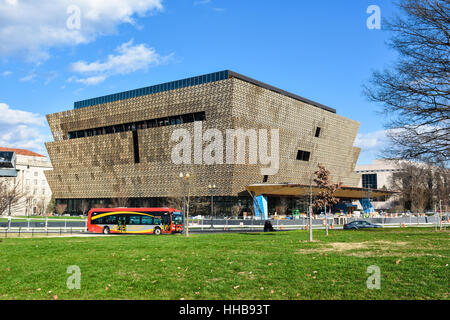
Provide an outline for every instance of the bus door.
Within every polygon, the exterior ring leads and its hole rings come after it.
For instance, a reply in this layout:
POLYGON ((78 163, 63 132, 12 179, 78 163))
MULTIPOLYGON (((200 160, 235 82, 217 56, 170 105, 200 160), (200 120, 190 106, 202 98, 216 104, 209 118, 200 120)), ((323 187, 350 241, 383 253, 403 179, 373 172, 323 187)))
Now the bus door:
POLYGON ((171 225, 171 221, 170 214, 168 213, 164 213, 162 216, 162 221, 164 232, 170 232, 171 225))
POLYGON ((118 227, 117 228, 119 232, 126 232, 127 228, 126 229, 127 223, 127 215, 118 215, 117 223, 118 227))

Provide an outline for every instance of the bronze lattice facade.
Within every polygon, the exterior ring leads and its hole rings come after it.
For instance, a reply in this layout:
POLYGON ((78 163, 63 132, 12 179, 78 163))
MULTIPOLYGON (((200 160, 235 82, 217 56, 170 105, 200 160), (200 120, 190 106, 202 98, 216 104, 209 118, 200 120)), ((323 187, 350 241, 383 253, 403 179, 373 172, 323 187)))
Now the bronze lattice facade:
POLYGON ((332 172, 332 179, 350 186, 358 186, 358 176, 353 172, 361 149, 353 146, 360 123, 338 115, 332 109, 232 72, 226 72, 223 77, 214 76, 206 81, 179 82, 182 86, 167 84, 159 90, 142 88, 137 91, 76 103, 75 109, 46 116, 55 140, 45 144, 53 166, 53 171, 46 171, 47 178, 56 199, 106 199, 121 196, 132 198, 157 198, 172 197, 180 192, 179 172, 191 172, 191 196, 209 196, 208 185, 214 183, 217 187, 216 196, 234 197, 245 191, 245 185, 264 182, 289 182, 307 184, 318 162, 322 163, 332 172), (172 147, 176 144, 170 139, 174 129, 184 128, 193 134, 194 126, 200 120, 204 132, 212 127, 225 133, 227 129, 279 129, 279 169, 276 174, 264 177, 260 169, 268 166, 260 164, 174 164, 171 158, 172 147))

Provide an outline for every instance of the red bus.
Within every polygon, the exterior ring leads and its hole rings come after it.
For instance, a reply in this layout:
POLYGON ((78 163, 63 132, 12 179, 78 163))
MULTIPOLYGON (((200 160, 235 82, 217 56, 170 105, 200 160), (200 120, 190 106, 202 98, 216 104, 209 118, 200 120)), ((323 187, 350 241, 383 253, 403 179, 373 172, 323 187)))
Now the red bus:
POLYGON ((153 234, 157 235, 164 234, 181 233, 183 230, 183 213, 173 208, 92 208, 88 214, 88 222, 87 227, 89 232, 109 234, 114 233, 139 234, 153 234))

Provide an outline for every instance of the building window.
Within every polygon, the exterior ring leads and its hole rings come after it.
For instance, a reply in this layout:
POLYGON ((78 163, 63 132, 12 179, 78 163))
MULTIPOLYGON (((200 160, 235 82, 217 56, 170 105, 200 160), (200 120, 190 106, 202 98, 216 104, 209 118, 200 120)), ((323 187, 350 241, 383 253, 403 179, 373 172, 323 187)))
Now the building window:
POLYGON ((139 148, 138 132, 135 130, 133 130, 132 133, 133 139, 134 157, 134 162, 136 163, 140 163, 139 148))
POLYGON ((298 160, 305 161, 309 161, 310 157, 310 152, 301 150, 298 150, 297 157, 296 159, 298 160))
POLYGON ((206 121, 206 115, 204 111, 200 112, 186 114, 147 120, 130 123, 123 124, 119 124, 112 126, 102 127, 83 130, 71 132, 68 132, 69 139, 81 138, 89 136, 109 134, 122 132, 127 131, 131 131, 164 126, 175 125, 186 123, 190 123, 196 121, 206 121))
POLYGON ((320 127, 317 127, 315 133, 315 137, 320 137, 321 129, 320 127))
POLYGON ((377 189, 377 174, 363 174, 362 177, 362 187, 364 188, 377 189))

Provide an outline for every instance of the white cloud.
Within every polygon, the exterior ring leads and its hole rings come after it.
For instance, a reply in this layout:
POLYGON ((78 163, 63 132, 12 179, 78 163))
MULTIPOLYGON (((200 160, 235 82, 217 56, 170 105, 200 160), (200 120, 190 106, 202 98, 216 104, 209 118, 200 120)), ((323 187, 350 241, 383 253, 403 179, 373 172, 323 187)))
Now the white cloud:
POLYGON ((97 84, 103 81, 108 77, 112 75, 122 75, 131 73, 140 70, 146 70, 151 66, 156 66, 164 63, 168 61, 172 55, 163 57, 156 52, 154 48, 150 48, 145 44, 139 44, 133 45, 133 39, 117 47, 116 50, 117 54, 110 54, 103 62, 99 61, 91 62, 79 61, 71 64, 71 71, 87 76, 83 78, 72 77, 67 80, 70 82, 74 81, 88 85, 92 85, 97 84))
POLYGON ((71 77, 69 80, 69 82, 73 81, 87 85, 95 85, 102 82, 106 79, 106 76, 91 76, 93 77, 82 78, 80 79, 75 77, 71 77))
POLYGON ((46 151, 44 143, 51 140, 50 130, 45 125, 45 117, 35 113, 10 108, 7 104, 0 103, 0 114, 2 115, 0 118, 0 147, 21 148, 26 149, 41 153, 46 154, 46 151))
POLYGON ((11 75, 13 73, 10 71, 4 71, 4 73, 3 71, 1 75, 6 77, 7 76, 11 75))
POLYGON ((27 82, 33 80, 36 76, 38 74, 34 73, 31 73, 19 79, 19 81, 23 82, 27 82))
POLYGON ((10 125, 25 124, 30 125, 45 126, 45 117, 35 113, 13 109, 11 109, 8 105, 4 103, 0 103, 0 125, 10 125))
POLYGON ((380 150, 385 146, 388 141, 387 132, 387 130, 381 130, 373 132, 367 133, 362 134, 358 133, 356 138, 355 145, 363 150, 367 151, 370 150, 380 150))
POLYGON ((18 53, 24 54, 28 60, 37 62, 45 60, 49 57, 48 49, 57 46, 72 46, 93 41, 98 35, 114 34, 118 25, 125 23, 135 24, 136 17, 143 17, 155 11, 163 10, 162 0, 42 0, 38 1, 32 0, 0 0, 0 55, 9 56, 18 53), (79 26, 72 23, 76 12, 68 10, 72 6, 76 6, 80 12, 79 26))
POLYGON ((384 150, 388 147, 390 142, 389 133, 393 133, 397 131, 396 129, 392 129, 388 130, 380 130, 372 132, 366 133, 358 133, 355 142, 355 146, 361 148, 361 152, 358 163, 369 163, 373 160, 381 157, 384 150))

